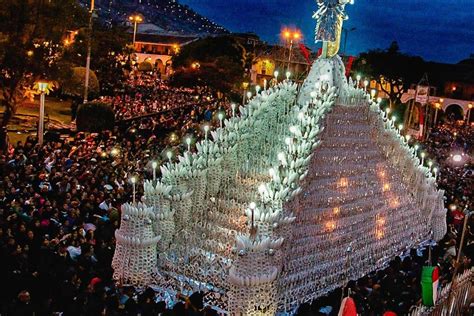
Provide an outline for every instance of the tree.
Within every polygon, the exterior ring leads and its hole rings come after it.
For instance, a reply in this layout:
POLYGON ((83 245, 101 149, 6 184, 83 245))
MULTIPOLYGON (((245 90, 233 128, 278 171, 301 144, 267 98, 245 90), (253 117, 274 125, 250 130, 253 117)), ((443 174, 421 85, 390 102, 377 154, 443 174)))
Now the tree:
POLYGON ((243 77, 244 71, 245 56, 245 51, 238 43, 235 39, 227 36, 209 37, 192 43, 182 48, 179 54, 173 57, 173 67, 176 71, 171 79, 172 83, 178 85, 206 85, 222 92, 228 92, 239 85, 243 77))
POLYGON ((139 71, 146 72, 152 71, 153 69, 153 65, 149 62, 147 61, 143 61, 145 62, 140 63, 138 66, 139 71))
MULTIPOLYGON (((82 97, 84 93, 84 89, 85 75, 86 71, 85 67, 75 67, 68 71, 61 83, 63 93, 70 96, 77 97, 82 97)), ((99 82, 96 75, 94 71, 90 71, 89 78, 89 93, 92 95, 97 95, 99 92, 99 82)))
POLYGON ((379 49, 361 53, 359 57, 355 62, 353 66, 353 73, 358 73, 371 78, 377 82, 383 92, 387 93, 389 100, 390 108, 393 109, 394 105, 399 104, 402 95, 406 92, 410 85, 419 81, 425 71, 425 63, 421 57, 411 56, 400 52, 398 44, 393 42, 390 47, 384 50, 379 49))
MULTIPOLYGON (((100 89, 101 95, 112 95, 116 87, 121 85, 125 77, 124 70, 131 69, 130 64, 130 55, 133 51, 131 47, 126 45, 129 43, 129 36, 125 28, 113 25, 107 26, 101 23, 100 20, 95 20, 93 29, 91 47, 91 67, 95 72, 100 83, 100 89)), ((71 64, 69 67, 85 66, 85 57, 87 53, 88 33, 88 28, 83 28, 78 31, 74 41, 67 48, 64 53, 65 59, 71 64)))
POLYGON ((78 109, 76 122, 78 131, 93 132, 100 132, 104 130, 109 130, 113 129, 115 121, 114 112, 112 108, 109 104, 98 102, 91 102, 86 104, 81 104, 78 109))
POLYGON ((0 124, 0 138, 4 139, 7 124, 16 111, 18 107, 31 93, 29 93, 38 79, 51 79, 56 77, 58 62, 62 59, 63 45, 63 39, 67 35, 67 31, 76 29, 81 25, 85 24, 87 13, 75 0, 58 0, 52 1, 30 0, 5 0, 0 7, 0 101, 4 109, 3 119, 0 124))

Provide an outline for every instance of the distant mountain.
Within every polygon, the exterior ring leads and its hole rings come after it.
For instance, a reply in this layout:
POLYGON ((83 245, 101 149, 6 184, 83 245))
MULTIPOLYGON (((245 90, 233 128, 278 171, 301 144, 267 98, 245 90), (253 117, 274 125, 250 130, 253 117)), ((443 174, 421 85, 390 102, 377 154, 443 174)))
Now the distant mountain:
MULTIPOLYGON (((96 10, 99 16, 100 20, 108 24, 123 24, 127 22, 129 16, 134 13, 140 13, 144 18, 144 23, 148 23, 155 24, 166 32, 189 35, 212 35, 228 33, 226 29, 192 10, 189 6, 180 4, 177 0, 96 0, 96 10)), ((90 0, 80 0, 78 1, 87 8, 90 4, 90 0)))

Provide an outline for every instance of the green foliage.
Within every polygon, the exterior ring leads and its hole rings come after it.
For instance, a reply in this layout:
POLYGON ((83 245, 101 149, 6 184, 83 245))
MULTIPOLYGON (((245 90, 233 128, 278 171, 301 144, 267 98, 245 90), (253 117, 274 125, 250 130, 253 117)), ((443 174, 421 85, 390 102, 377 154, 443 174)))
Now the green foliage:
POLYGON ((112 108, 109 104, 98 102, 92 102, 80 105, 77 112, 77 117, 76 122, 78 131, 91 132, 100 132, 105 130, 109 130, 113 129, 115 121, 114 113, 112 108))
MULTIPOLYGON (((132 51, 131 47, 127 46, 129 38, 123 35, 127 33, 125 28, 117 26, 105 27, 95 20, 93 28, 91 47, 91 67, 95 72, 100 83, 100 91, 102 95, 112 95, 115 88, 121 85, 125 77, 124 71, 131 69, 130 65, 130 61, 128 57, 132 51)), ((69 62, 76 66, 84 66, 87 54, 88 32, 87 27, 79 30, 74 42, 66 49, 64 54, 69 62)))
POLYGON ((173 67, 176 71, 171 79, 172 84, 184 86, 203 85, 207 85, 223 92, 228 92, 241 82, 244 73, 245 51, 233 38, 226 36, 220 37, 209 37, 192 43, 182 48, 179 54, 173 57, 173 67), (199 63, 199 68, 192 67, 193 63, 199 63))
POLYGON ((146 61, 144 61, 138 65, 138 70, 144 72, 149 72, 153 70, 153 66, 150 62, 146 61))
POLYGON ((80 6, 76 0, 57 0, 53 1, 23 0, 3 0, 0 6, 0 91, 2 95, 1 102, 6 108, 1 125, 6 126, 18 107, 33 87, 36 80, 45 78, 54 80, 57 75, 57 64, 63 57, 62 39, 67 35, 68 30, 75 30, 85 23, 87 15, 86 10, 80 6))
MULTIPOLYGON (((85 67, 74 67, 68 71, 65 76, 62 80, 62 90, 64 94, 75 97, 80 97, 84 95, 84 88, 86 69, 85 67)), ((97 96, 99 92, 99 82, 95 73, 91 70, 89 74, 89 96, 97 96)))
POLYGON ((360 74, 375 80, 382 86, 382 89, 389 97, 391 107, 400 102, 400 98, 406 91, 410 85, 416 83, 421 79, 426 68, 425 62, 421 57, 411 56, 400 52, 397 42, 393 42, 390 47, 384 50, 379 49, 361 53, 359 57, 354 63, 352 72, 355 74, 360 74))

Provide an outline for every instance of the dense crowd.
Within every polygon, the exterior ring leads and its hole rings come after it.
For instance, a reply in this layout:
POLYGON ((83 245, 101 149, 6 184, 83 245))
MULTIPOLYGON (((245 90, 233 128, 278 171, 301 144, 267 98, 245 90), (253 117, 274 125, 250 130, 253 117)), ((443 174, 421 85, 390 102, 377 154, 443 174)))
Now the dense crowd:
MULTIPOLYGON (((40 147, 33 137, 18 143, 8 151, 0 153, 0 279, 0 315, 49 315, 59 311, 69 315, 123 314, 130 315, 212 315, 216 312, 203 306, 201 293, 196 293, 189 298, 180 296, 181 303, 169 310, 164 302, 156 302, 153 290, 137 292, 131 287, 118 287, 112 280, 111 260, 114 252, 114 232, 119 226, 119 210, 122 203, 131 200, 131 186, 129 181, 132 176, 151 177, 151 161, 162 161, 164 149, 184 150, 183 137, 190 134, 195 138, 202 137, 202 124, 216 124, 216 112, 229 112, 228 103, 217 99, 207 88, 185 89, 171 88, 158 78, 140 76, 131 78, 123 95, 107 100, 112 103, 119 119, 138 117, 108 132, 89 135, 78 134, 70 138, 47 142, 40 147)), ((443 241, 430 250, 414 250, 402 257, 398 257, 384 270, 376 272, 347 285, 361 315, 380 315, 390 310, 400 315, 406 314, 412 306, 420 302, 420 270, 429 260, 442 269, 441 284, 446 284, 451 279, 465 209, 472 209, 473 164, 466 159, 472 155, 473 129, 452 125, 444 125, 432 133, 424 145, 428 154, 436 160, 440 170, 438 177, 439 186, 446 191, 447 205, 451 205, 449 216, 449 232, 443 241), (452 155, 463 152, 465 160, 455 163, 452 155)), ((332 315, 337 312, 342 294, 340 289, 310 304, 301 305, 299 315, 332 315)), ((470 220, 466 246, 460 270, 470 267, 474 256, 474 222, 470 220)))
POLYGON ((224 101, 217 100, 211 90, 207 87, 183 88, 171 87, 164 81, 153 75, 148 75, 134 74, 125 84, 123 90, 112 97, 102 97, 101 101, 112 105, 117 121, 130 119, 143 116, 149 116, 150 114, 171 112, 185 110, 189 112, 198 108, 213 108, 226 105, 224 101))
MULTIPOLYGON (((197 294, 189 298, 182 297, 182 302, 169 311, 163 302, 155 302, 153 290, 138 294, 131 288, 118 288, 112 281, 111 261, 114 250, 114 232, 119 226, 119 211, 121 204, 131 200, 131 186, 129 181, 133 175, 151 177, 151 162, 163 160, 163 151, 168 148, 181 151, 183 135, 191 135, 195 138, 202 137, 201 123, 216 124, 215 112, 226 111, 224 102, 219 103, 213 98, 201 103, 195 97, 191 108, 179 107, 180 102, 186 102, 190 98, 178 96, 193 95, 190 91, 179 89, 173 90, 162 83, 155 89, 156 80, 137 78, 134 84, 142 98, 152 88, 155 93, 142 99, 152 105, 169 100, 173 102, 158 105, 157 110, 172 105, 177 107, 173 111, 131 121, 123 128, 117 127, 112 131, 87 136, 80 133, 70 138, 47 142, 41 147, 32 136, 24 142, 18 142, 6 152, 0 152, 0 276, 2 283, 0 291, 0 314, 19 315, 49 315, 55 312, 63 312, 68 315, 98 315, 104 311, 108 315, 122 314, 135 315, 156 315, 161 312, 170 315, 212 315, 214 311, 202 307, 202 298, 197 294), (176 96, 168 99, 162 96, 166 94, 176 96)), ((124 111, 119 107, 115 107, 118 112, 124 111)))

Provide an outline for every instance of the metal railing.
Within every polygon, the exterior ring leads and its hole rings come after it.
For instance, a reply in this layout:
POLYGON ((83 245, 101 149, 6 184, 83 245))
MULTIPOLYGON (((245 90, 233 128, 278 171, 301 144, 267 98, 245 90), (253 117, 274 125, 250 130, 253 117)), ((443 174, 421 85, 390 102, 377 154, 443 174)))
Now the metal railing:
POLYGON ((418 306, 408 315, 411 316, 441 316, 462 315, 471 302, 471 293, 472 283, 474 280, 474 268, 471 268, 471 270, 467 270, 455 278, 454 285, 451 291, 451 283, 448 284, 441 289, 439 293, 437 302, 434 307, 418 306))

